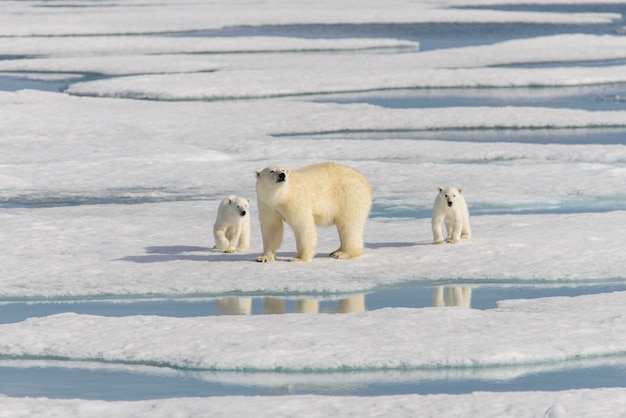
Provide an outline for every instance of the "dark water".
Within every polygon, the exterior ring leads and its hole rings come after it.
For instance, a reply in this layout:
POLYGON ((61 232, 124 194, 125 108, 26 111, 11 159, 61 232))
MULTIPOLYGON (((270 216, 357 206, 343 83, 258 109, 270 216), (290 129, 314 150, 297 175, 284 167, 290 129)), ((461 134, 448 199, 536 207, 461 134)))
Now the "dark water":
POLYGON ((405 377, 399 377, 396 381, 384 378, 384 372, 379 375, 381 379, 378 383, 374 374, 349 373, 349 379, 343 381, 342 376, 328 374, 325 382, 319 383, 319 375, 310 374, 311 383, 306 381, 307 375, 292 380, 287 376, 279 374, 267 374, 254 378, 254 384, 248 374, 240 373, 223 374, 216 376, 209 373, 200 377, 193 373, 170 376, 151 373, 99 370, 58 367, 37 367, 21 368, 0 366, 0 393, 14 397, 26 396, 70 399, 74 398, 106 400, 135 400, 181 397, 226 396, 274 396, 302 394, 349 396, 372 396, 414 394, 466 394, 478 391, 502 392, 517 391, 549 391, 589 388, 623 387, 626 376, 626 365, 575 367, 566 370, 532 372, 510 379, 486 378, 448 378, 444 376, 428 378, 412 377, 408 371, 405 377), (229 383, 237 380, 242 383, 236 384, 229 383), (285 383, 272 383, 277 380, 285 383))
POLYGON ((136 315, 153 315, 169 317, 200 317, 232 314, 228 304, 235 305, 242 302, 249 304, 244 314, 254 315, 284 313, 298 313, 298 302, 305 300, 316 300, 318 304, 317 313, 339 313, 343 311, 341 304, 359 297, 359 306, 368 311, 389 308, 419 308, 432 307, 434 297, 438 291, 449 292, 449 288, 462 288, 471 290, 471 300, 470 307, 474 309, 495 309, 498 301, 510 299, 528 299, 563 296, 570 297, 619 291, 626 291, 626 283, 566 286, 554 284, 530 285, 461 285, 457 284, 436 286, 421 284, 405 284, 361 294, 340 296, 329 295, 324 297, 316 296, 286 297, 266 294, 239 296, 228 295, 207 299, 125 301, 121 298, 115 301, 37 302, 8 302, 0 305, 0 324, 19 322, 31 317, 39 317, 69 312, 84 314, 117 317, 136 315))
POLYGON ((22 77, 13 75, 10 76, 0 75, 0 91, 16 91, 26 89, 49 91, 61 91, 67 88, 68 82, 66 81, 33 80, 26 77, 22 77))
POLYGON ((415 108, 472 107, 485 106, 491 107, 506 106, 514 106, 525 107, 536 106, 552 108, 565 108, 595 111, 613 111, 626 109, 626 84, 612 84, 608 85, 600 85, 551 88, 547 87, 501 88, 473 88, 423 89, 342 95, 321 98, 315 101, 322 102, 347 103, 366 103, 392 109, 415 108))
MULTIPOLYGON (((601 35, 606 34, 615 34, 621 31, 623 20, 619 20, 606 24, 583 25, 573 24, 488 23, 456 23, 452 22, 434 23, 384 24, 383 23, 361 24, 318 24, 296 25, 279 25, 232 27, 209 31, 191 31, 168 34, 172 36, 267 36, 294 37, 314 39, 361 38, 386 38, 415 41, 419 42, 421 51, 483 45, 510 40, 562 34, 576 34, 581 33, 601 35)), ((616 5, 598 11, 626 14, 626 5, 616 5)), ((552 11, 566 11, 564 6, 561 10, 549 10, 552 11)))

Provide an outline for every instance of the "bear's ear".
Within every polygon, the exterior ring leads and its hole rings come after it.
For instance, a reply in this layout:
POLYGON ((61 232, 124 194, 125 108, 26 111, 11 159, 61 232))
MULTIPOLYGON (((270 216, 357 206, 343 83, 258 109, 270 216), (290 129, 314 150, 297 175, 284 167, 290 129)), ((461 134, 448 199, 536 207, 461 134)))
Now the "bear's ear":
POLYGON ((457 189, 460 195, 461 194, 462 194, 463 189, 460 187, 457 188, 457 189))
POLYGON ((231 205, 233 201, 233 199, 229 198, 228 201, 228 205, 231 205))
POLYGON ((249 204, 250 204, 251 200, 251 198, 248 198, 246 199, 249 204))
POLYGON ((438 188, 440 194, 444 189, 441 187, 438 188))
POLYGON ((257 171, 255 171, 254 174, 256 178, 259 178, 261 174, 261 172, 257 171))

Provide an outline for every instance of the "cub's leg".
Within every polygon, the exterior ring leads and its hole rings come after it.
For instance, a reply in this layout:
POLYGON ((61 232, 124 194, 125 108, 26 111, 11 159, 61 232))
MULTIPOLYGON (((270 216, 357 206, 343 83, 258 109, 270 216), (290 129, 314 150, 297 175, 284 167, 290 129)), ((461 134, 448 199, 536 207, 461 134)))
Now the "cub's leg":
POLYGON ((216 249, 225 253, 235 253, 235 248, 233 244, 231 244, 230 239, 228 232, 229 232, 227 227, 219 227, 214 229, 214 236, 216 244, 216 249))

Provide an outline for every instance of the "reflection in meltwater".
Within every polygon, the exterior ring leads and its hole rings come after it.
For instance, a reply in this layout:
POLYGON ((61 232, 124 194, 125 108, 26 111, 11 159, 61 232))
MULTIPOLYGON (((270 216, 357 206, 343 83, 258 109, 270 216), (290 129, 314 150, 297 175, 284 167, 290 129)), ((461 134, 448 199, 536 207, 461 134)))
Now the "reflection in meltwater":
POLYGON ((452 306, 469 308, 471 305, 472 289, 469 287, 451 286, 444 290, 444 286, 435 286, 433 293, 433 306, 436 307, 452 306))
MULTIPOLYGON (((252 315, 252 298, 244 297, 224 297, 218 301, 219 312, 223 315, 252 315)), ((366 312, 365 295, 358 295, 338 300, 336 310, 332 311, 324 310, 324 313, 343 313, 366 312)), ((263 297, 262 314, 282 314, 287 313, 285 305, 285 299, 278 297, 263 297)), ((320 301, 316 299, 298 299, 295 304, 294 313, 320 313, 320 301)))
MULTIPOLYGON (((217 302, 219 313, 223 315, 281 314, 290 313, 355 313, 367 311, 365 293, 336 300, 322 300, 311 298, 292 299, 273 296, 268 296, 260 298, 230 296, 222 298, 217 302)), ((447 307, 452 306, 470 308, 473 288, 457 286, 437 286, 433 288, 432 301, 432 307, 447 307)), ((378 309, 391 306, 408 307, 424 307, 431 306, 429 297, 421 292, 413 298, 405 294, 400 297, 398 295, 392 296, 393 300, 381 304, 380 297, 376 293, 368 295, 370 299, 371 309, 378 309)))

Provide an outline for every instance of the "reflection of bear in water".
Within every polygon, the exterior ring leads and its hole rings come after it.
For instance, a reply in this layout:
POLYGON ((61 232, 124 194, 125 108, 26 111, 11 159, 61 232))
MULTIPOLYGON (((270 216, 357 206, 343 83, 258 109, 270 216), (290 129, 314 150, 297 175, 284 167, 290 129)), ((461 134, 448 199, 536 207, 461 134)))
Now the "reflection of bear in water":
MULTIPOLYGON (((222 315, 251 315, 252 311, 252 298, 235 297, 231 296, 218 300, 218 307, 222 315)), ((365 295, 357 295, 342 299, 338 302, 337 313, 342 313, 365 312, 365 295)), ((285 304, 285 299, 277 297, 268 296, 263 298, 263 305, 262 314, 282 314, 286 313, 285 304)), ((294 313, 319 313, 320 301, 316 299, 299 299, 296 301, 294 313)), ((328 313, 333 311, 323 311, 328 313)))
POLYGON ((435 307, 454 306, 470 308, 471 307, 472 289, 469 287, 452 286, 444 290, 444 286, 436 286, 433 291, 433 306, 435 307))
POLYGON ((442 233, 442 224, 445 224, 447 235, 445 242, 450 243, 456 243, 462 238, 470 238, 471 232, 469 221, 469 211, 465 200, 461 188, 439 188, 439 192, 435 200, 432 217, 433 244, 444 244, 442 233))
POLYGON ((260 262, 270 262, 275 260, 275 254, 283 240, 283 222, 287 223, 294 231, 297 251, 296 261, 309 261, 313 258, 317 241, 316 226, 336 225, 340 239, 340 246, 330 257, 346 259, 361 256, 363 249, 363 234, 364 226, 370 211, 372 202, 371 188, 365 177, 355 170, 344 165, 333 163, 322 163, 293 170, 277 167, 267 167, 263 171, 255 173, 257 180, 256 186, 263 243, 263 255, 256 259, 260 262))
POLYGON ((250 222, 249 207, 250 199, 229 195, 222 200, 219 206, 216 221, 213 229, 215 241, 215 249, 227 253, 231 253, 248 251, 250 246, 250 222))

